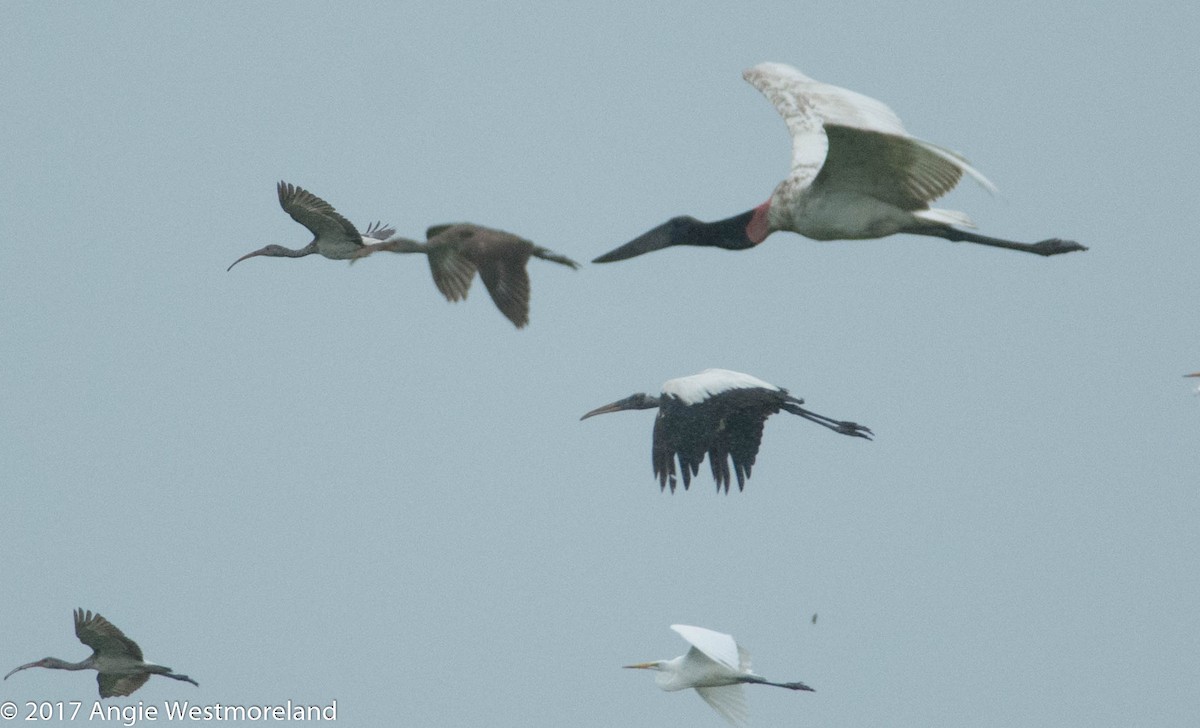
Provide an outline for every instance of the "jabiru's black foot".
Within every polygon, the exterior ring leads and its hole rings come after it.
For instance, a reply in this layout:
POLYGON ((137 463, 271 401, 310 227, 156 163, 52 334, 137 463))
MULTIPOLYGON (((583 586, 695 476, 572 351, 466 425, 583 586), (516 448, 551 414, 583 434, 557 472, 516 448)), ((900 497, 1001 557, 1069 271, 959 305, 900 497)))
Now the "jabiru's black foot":
POLYGON ((1052 238, 1038 242, 1029 246, 1028 250, 1033 253, 1047 257, 1060 254, 1079 251, 1088 251, 1087 247, 1074 241, 1056 238, 1052 238))

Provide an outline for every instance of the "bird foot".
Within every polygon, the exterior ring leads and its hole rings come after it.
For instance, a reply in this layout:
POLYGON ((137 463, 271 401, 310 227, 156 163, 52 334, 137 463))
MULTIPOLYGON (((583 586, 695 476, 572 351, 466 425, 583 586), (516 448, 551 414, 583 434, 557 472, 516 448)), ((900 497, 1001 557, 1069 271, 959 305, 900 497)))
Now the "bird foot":
POLYGON ((801 691, 808 691, 815 692, 814 689, 801 682, 792 682, 790 683, 783 683, 782 686, 792 690, 801 691))
POLYGON ((873 432, 868 428, 853 422, 839 422, 835 431, 845 435, 864 438, 864 439, 873 440, 873 432))
POLYGON ((1029 252, 1048 257, 1054 255, 1078 251, 1087 251, 1088 248, 1074 241, 1053 238, 1038 242, 1029 246, 1029 252))

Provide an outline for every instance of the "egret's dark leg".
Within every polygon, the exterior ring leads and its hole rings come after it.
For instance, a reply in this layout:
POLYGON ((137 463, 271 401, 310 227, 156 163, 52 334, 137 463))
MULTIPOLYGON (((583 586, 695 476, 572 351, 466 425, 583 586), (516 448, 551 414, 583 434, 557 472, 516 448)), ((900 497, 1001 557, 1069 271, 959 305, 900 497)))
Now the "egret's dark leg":
POLYGON ((801 682, 778 683, 769 681, 757 676, 745 676, 741 681, 748 683, 768 685, 799 691, 808 691, 815 692, 814 689, 801 682))
POLYGON ((967 242, 1037 254, 1045 257, 1065 253, 1088 250, 1088 248, 1074 241, 1055 238, 1045 240, 1032 244, 1027 244, 989 237, 947 226, 929 226, 904 231, 915 234, 940 237, 955 242, 967 242))
POLYGON ((873 439, 873 432, 868 428, 853 422, 835 420, 805 409, 801 407, 793 401, 788 401, 781 405, 782 409, 790 413, 795 414, 844 435, 864 438, 869 440, 873 439))

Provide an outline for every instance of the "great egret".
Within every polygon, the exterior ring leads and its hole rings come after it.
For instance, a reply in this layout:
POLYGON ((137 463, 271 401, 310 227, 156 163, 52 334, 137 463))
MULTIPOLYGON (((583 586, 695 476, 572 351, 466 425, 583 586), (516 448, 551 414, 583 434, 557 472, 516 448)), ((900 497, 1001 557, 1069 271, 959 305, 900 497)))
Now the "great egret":
POLYGON ((519 329, 528 324, 530 285, 526 264, 531 256, 577 269, 578 263, 510 233, 467 223, 432 226, 426 231, 427 242, 398 238, 365 245, 352 256, 355 260, 381 250, 399 253, 422 253, 427 255, 432 275, 438 289, 450 302, 466 299, 476 270, 498 309, 519 329))
POLYGON ((683 637, 691 646, 687 653, 673 659, 641 663, 624 666, 629 669, 657 670, 656 683, 663 691, 675 691, 692 688, 715 710, 731 724, 740 728, 745 725, 748 717, 742 685, 746 683, 768 685, 799 691, 815 691, 802 682, 777 683, 769 681, 751 671, 749 653, 735 642, 732 636, 697 626, 675 624, 670 627, 683 637))
POLYGON ((974 225, 962 212, 930 208, 929 203, 952 190, 965 172, 990 191, 995 187, 957 153, 908 135, 895 113, 883 103, 856 92, 817 81, 782 63, 763 63, 745 71, 742 76, 769 99, 785 121, 792 138, 792 169, 766 202, 753 209, 722 221, 706 222, 682 215, 593 260, 597 263, 618 261, 674 245, 714 246, 733 250, 754 247, 775 231, 791 231, 816 240, 873 239, 899 233, 932 236, 1049 256, 1088 249, 1077 242, 1053 238, 1030 244, 983 236, 959 228, 974 225))

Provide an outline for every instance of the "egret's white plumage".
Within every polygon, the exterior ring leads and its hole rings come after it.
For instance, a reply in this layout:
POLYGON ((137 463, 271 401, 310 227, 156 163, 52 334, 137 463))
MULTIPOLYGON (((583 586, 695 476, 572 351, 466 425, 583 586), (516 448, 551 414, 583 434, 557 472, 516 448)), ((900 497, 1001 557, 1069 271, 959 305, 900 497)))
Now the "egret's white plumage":
POLYGON ((770 682, 752 672, 748 652, 736 643, 730 635, 695 626, 677 624, 670 626, 690 644, 689 652, 673 659, 634 664, 625 667, 633 669, 648 669, 656 671, 656 684, 665 691, 675 691, 692 688, 716 711, 731 724, 740 727, 746 725, 748 716, 742 685, 746 683, 764 684, 795 690, 813 691, 810 687, 800 682, 784 683, 770 682))

